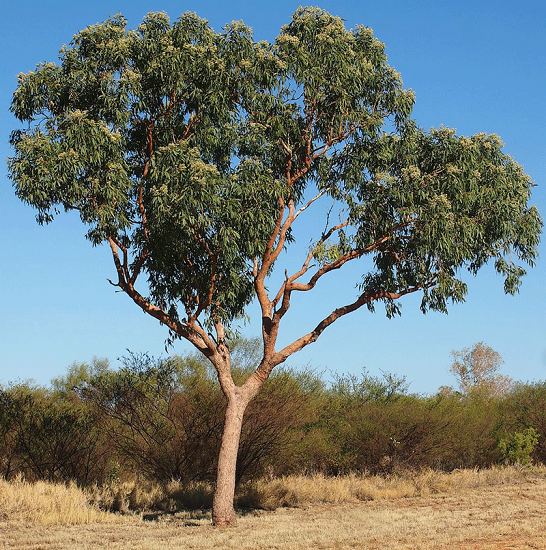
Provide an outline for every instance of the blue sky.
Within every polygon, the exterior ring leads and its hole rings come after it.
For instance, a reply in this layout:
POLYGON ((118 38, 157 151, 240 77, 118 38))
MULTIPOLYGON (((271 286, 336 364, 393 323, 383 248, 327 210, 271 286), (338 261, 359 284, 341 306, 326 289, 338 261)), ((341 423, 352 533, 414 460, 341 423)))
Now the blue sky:
MULTIPOLYGON (((318 5, 345 20, 348 29, 360 23, 373 29, 376 37, 386 44, 389 62, 401 73, 405 86, 416 92, 414 116, 421 127, 450 126, 465 135, 482 132, 499 134, 506 145, 504 150, 518 161, 537 184, 531 201, 546 215, 546 3, 542 1, 502 1, 414 2, 387 0, 327 1, 318 5)), ((84 238, 85 229, 75 215, 63 215, 47 228, 36 225, 33 211, 15 199, 4 161, 0 165, 0 384, 32 378, 41 385, 64 373, 73 361, 91 361, 93 356, 107 357, 114 367, 127 350, 164 356, 165 329, 137 309, 124 294, 116 293, 106 280, 115 276, 111 257, 105 247, 93 248, 84 238)), ((465 304, 451 307, 449 315, 420 313, 418 296, 404 298, 401 318, 387 321, 380 307, 374 315, 363 309, 337 322, 316 343, 289 359, 288 364, 296 367, 308 365, 320 371, 359 373, 364 367, 374 376, 386 371, 407 377, 412 392, 433 393, 442 385, 455 383, 449 372, 451 349, 459 350, 482 340, 501 354, 505 361, 502 372, 520 381, 546 380, 546 244, 543 238, 539 263, 525 278, 520 293, 514 297, 503 295, 503 280, 486 267, 477 277, 466 277, 470 289, 465 304)), ((16 123, 8 110, 18 73, 32 70, 39 61, 56 61, 59 48, 81 29, 121 11, 134 29, 148 11, 166 11, 174 21, 183 11, 194 11, 218 30, 227 22, 242 19, 254 29, 255 39, 273 40, 283 24, 288 23, 299 3, 282 0, 274 2, 245 1, 99 0, 83 4, 67 0, 20 0, 4 6, 0 26, 0 158, 10 156, 8 138, 16 123)), ((343 303, 326 285, 315 290, 315 295, 294 303, 282 340, 287 342, 315 324, 322 309, 343 303)), ((343 296, 352 296, 356 279, 345 272, 335 281, 343 296)), ((243 328, 246 335, 258 335, 259 327, 251 323, 243 328)), ((180 342, 173 351, 181 354, 191 349, 180 342)))

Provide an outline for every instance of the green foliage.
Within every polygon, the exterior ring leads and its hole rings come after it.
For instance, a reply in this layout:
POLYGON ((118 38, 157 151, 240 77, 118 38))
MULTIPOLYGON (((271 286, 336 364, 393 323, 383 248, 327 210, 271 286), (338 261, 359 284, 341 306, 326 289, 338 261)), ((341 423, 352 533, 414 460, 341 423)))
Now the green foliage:
POLYGON ((503 461, 508 464, 518 464, 527 465, 531 463, 531 456, 538 442, 538 435, 536 431, 532 426, 521 432, 514 433, 503 438, 499 441, 498 446, 503 461))
POLYGON ((212 475, 216 448, 222 424, 222 402, 218 398, 219 391, 210 376, 203 376, 203 366, 189 360, 187 364, 175 357, 169 360, 156 360, 145 355, 132 355, 123 359, 124 365, 119 371, 104 371, 81 384, 78 391, 85 403, 100 410, 102 430, 108 437, 120 464, 140 472, 143 476, 166 482, 172 479, 189 480, 212 475))
MULTIPOLYGON (((373 145, 373 153, 366 152, 366 161, 374 162, 370 172, 372 176, 367 184, 366 197, 379 209, 380 205, 389 204, 378 230, 380 234, 397 224, 399 228, 375 259, 377 272, 364 278, 363 288, 370 290, 377 287, 407 288, 419 284, 424 290, 421 308, 446 311, 447 300, 463 301, 467 287, 457 274, 464 265, 474 274, 492 258, 496 258, 495 269, 506 276, 505 291, 512 293, 516 292, 523 270, 505 259, 508 249, 512 247, 516 257, 533 261, 535 255, 532 251, 541 223, 535 208, 520 207, 528 200, 531 183, 520 167, 502 152, 502 144, 498 137, 479 134, 470 138, 456 136, 452 130, 444 128, 425 134, 414 128, 409 128, 401 138, 386 136, 373 145), (532 225, 536 229, 527 233, 532 225)), ((364 222, 369 229, 378 222, 375 209, 366 208, 363 215, 372 217, 364 222)), ((356 178, 363 165, 356 163, 347 167, 347 177, 356 178)), ((367 240, 372 236, 363 234, 367 240)))
POLYGON ((348 374, 335 375, 332 390, 334 394, 343 400, 353 401, 364 403, 371 401, 386 403, 391 402, 406 394, 409 386, 405 378, 389 373, 382 373, 382 377, 371 376, 364 370, 360 377, 348 374))
POLYGON ((384 417, 383 412, 394 410, 398 401, 403 401, 407 395, 407 385, 405 379, 385 372, 382 377, 374 377, 363 371, 361 376, 347 375, 337 376, 330 388, 325 391, 322 398, 316 405, 319 414, 306 428, 306 436, 300 444, 300 451, 305 457, 302 461, 307 471, 319 471, 328 475, 334 475, 355 471, 380 469, 380 460, 389 454, 389 448, 395 444, 394 429, 390 430, 384 417))
POLYGON ((229 317, 240 314, 251 293, 246 261, 263 246, 263 233, 271 228, 272 213, 266 209, 279 194, 273 177, 245 153, 233 167, 231 160, 250 145, 239 140, 246 133, 237 113, 242 102, 254 102, 255 87, 265 85, 275 75, 264 72, 268 59, 257 60, 249 29, 236 23, 216 35, 205 21, 187 13, 172 25, 164 13, 149 13, 136 31, 127 31, 125 21, 120 15, 81 31, 60 55, 60 65, 42 64, 33 72, 19 76, 19 87, 13 98, 12 110, 20 120, 30 122, 30 129, 14 132, 12 142, 17 153, 9 162, 18 197, 36 207, 40 223, 52 221, 58 205, 79 211, 83 222, 90 226, 88 236, 95 245, 111 237, 143 260, 154 300, 168 310, 180 300, 191 310, 208 301, 209 280, 216 275, 215 314, 229 317), (236 77, 244 73, 244 81, 236 77))
POLYGON ((91 365, 84 362, 80 363, 76 362, 69 366, 66 375, 52 379, 51 384, 54 391, 59 393, 64 398, 68 397, 75 389, 83 383, 88 381, 94 376, 108 371, 110 362, 106 359, 101 359, 94 357, 91 365))
POLYGON ((533 458, 538 462, 546 464, 546 382, 535 382, 526 384, 518 383, 510 394, 506 395, 503 401, 503 425, 507 433, 522 432, 531 425, 536 431, 538 436, 538 441, 533 452, 533 458))
POLYGON ((298 371, 285 367, 275 372, 258 395, 250 404, 245 414, 238 457, 236 480, 251 479, 263 473, 270 475, 280 471, 285 472, 293 468, 301 468, 307 458, 301 454, 302 435, 317 418, 325 391, 325 385, 316 373, 308 370, 298 371))
MULTIPOLYGON (((430 468, 448 471, 458 468, 488 467, 498 463, 544 462, 544 440, 546 436, 546 387, 545 383, 520 384, 507 394, 486 395, 478 393, 467 397, 455 393, 426 396, 410 394, 405 379, 386 373, 376 378, 364 370, 360 376, 342 375, 327 385, 317 373, 284 368, 275 372, 246 410, 237 465, 237 482, 264 477, 318 472, 326 475, 365 472, 388 475, 400 470, 430 468)), ((81 484, 114 484, 135 478, 164 483, 177 479, 188 485, 213 481, 225 405, 212 368, 200 354, 158 359, 133 354, 124 359, 124 365, 116 372, 97 359, 92 365, 72 364, 65 375, 57 379, 55 390, 21 384, 0 390, 0 475, 10 479, 22 472, 27 479, 77 480, 81 484), (65 391, 67 381, 77 376, 84 373, 78 384, 65 391)), ((245 379, 261 351, 258 340, 242 340, 233 345, 235 380, 245 379)))
POLYGON ((56 482, 71 479, 84 483, 92 482, 102 476, 103 461, 99 442, 100 434, 96 427, 97 418, 92 412, 76 399, 66 399, 45 389, 22 384, 5 389, 0 389, 0 429, 3 435, 0 444, 0 462, 4 477, 9 478, 18 473, 23 473, 28 480, 43 479, 56 482))
POLYGON ((316 222, 313 253, 322 268, 371 254, 375 270, 362 274, 361 293, 371 310, 375 301, 384 301, 389 317, 400 312, 395 296, 422 289, 422 309, 446 310, 448 300, 463 301, 467 289, 458 272, 465 266, 474 274, 491 259, 505 279, 505 290, 514 294, 525 271, 516 261, 534 265, 542 222, 535 207, 528 205, 532 184, 519 165, 503 152, 500 138, 483 134, 462 138, 446 127, 425 133, 410 118, 415 95, 403 89, 400 76, 387 62, 384 47, 365 26, 346 30, 342 20, 318 8, 299 8, 273 43, 255 42, 250 29, 238 21, 215 33, 204 20, 186 12, 173 24, 165 13, 149 13, 135 31, 128 30, 121 14, 80 31, 61 52, 59 64, 45 63, 19 78, 10 109, 26 127, 11 134, 14 154, 7 163, 17 196, 37 209, 39 223, 51 222, 60 208, 78 211, 93 244, 110 241, 119 277, 117 284, 143 307, 133 288, 141 272, 148 274, 150 312, 159 307, 175 336, 191 337, 199 317, 211 323, 239 318, 254 295, 258 266, 272 270, 274 246, 286 247, 295 237, 294 219, 279 233, 279 223, 287 220, 286 212, 309 206, 310 197, 334 198, 343 221, 339 227, 316 222))
MULTIPOLYGON (((103 369, 81 382, 76 390, 86 405, 101 412, 101 429, 113 449, 112 464, 122 465, 121 470, 133 470, 148 478, 165 482, 175 479, 187 482, 202 480, 211 481, 214 477, 218 450, 220 446, 225 408, 225 400, 216 382, 214 370, 200 353, 162 360, 143 355, 131 354, 123 360, 123 367, 117 371, 103 369)), ((249 406, 245 415, 237 464, 237 483, 277 463, 276 455, 283 455, 298 436, 298 428, 309 420, 323 384, 312 372, 281 369, 272 376, 261 393, 249 406)), ((259 340, 238 340, 232 346, 232 366, 235 380, 244 379, 257 362, 260 349, 259 340)), ((122 477, 118 467, 115 474, 122 477)))

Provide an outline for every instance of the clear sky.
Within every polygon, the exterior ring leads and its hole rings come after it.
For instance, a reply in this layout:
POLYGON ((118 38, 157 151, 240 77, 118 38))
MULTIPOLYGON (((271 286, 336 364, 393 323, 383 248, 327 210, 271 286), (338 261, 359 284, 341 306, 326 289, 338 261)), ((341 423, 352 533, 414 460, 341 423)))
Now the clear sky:
MULTIPOLYGON (((537 184, 531 201, 546 215, 546 4, 543 0, 491 1, 460 0, 456 2, 385 0, 323 0, 318 6, 345 19, 348 29, 360 24, 373 28, 376 37, 386 44, 389 63, 401 73, 405 87, 416 91, 415 119, 424 129, 446 125, 465 135, 482 132, 499 134, 505 143, 505 151, 517 160, 537 184)), ((111 256, 104 247, 94 248, 84 239, 85 229, 74 215, 61 215, 48 227, 37 226, 32 209, 15 199, 4 161, 0 165, 0 384, 32 378, 41 385, 64 373, 73 361, 91 361, 94 356, 108 358, 114 367, 127 350, 165 357, 166 329, 140 311, 125 295, 116 292, 106 279, 115 277, 111 256)), ((470 289, 465 304, 452 306, 449 315, 419 312, 419 298, 410 295, 403 300, 402 317, 387 321, 380 306, 374 315, 363 309, 337 322, 314 344, 290 359, 287 364, 297 367, 308 365, 320 371, 380 374, 381 370, 407 377, 412 392, 433 393, 442 385, 455 383, 449 372, 450 352, 483 341, 504 357, 503 373, 521 381, 546 380, 546 237, 542 240, 540 261, 524 280, 520 293, 514 297, 503 295, 503 280, 487 268, 476 277, 466 277, 470 289)), ((217 31, 227 22, 241 19, 253 28, 255 38, 272 41, 300 4, 291 1, 145 0, 98 0, 82 3, 71 0, 17 0, 4 5, 0 22, 0 157, 5 160, 10 154, 8 139, 17 122, 8 111, 18 72, 32 71, 38 62, 57 61, 57 52, 79 30, 120 12, 128 19, 130 28, 136 27, 148 11, 166 11, 173 20, 187 10, 207 19, 217 31)), ((312 301, 295 303, 283 340, 288 341, 316 323, 319 307, 342 305, 328 288, 316 288, 312 301)), ((345 272, 337 282, 346 296, 351 296, 356 279, 345 272)), ((259 327, 252 322, 243 329, 248 336, 259 334, 259 327)), ((172 351, 181 354, 191 349, 181 342, 172 351)))

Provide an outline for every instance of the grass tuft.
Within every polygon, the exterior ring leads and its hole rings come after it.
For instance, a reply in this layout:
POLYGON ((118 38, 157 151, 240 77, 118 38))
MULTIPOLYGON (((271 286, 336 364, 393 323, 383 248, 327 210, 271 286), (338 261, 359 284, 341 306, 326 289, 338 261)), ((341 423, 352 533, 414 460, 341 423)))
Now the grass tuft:
MULTIPOLYGON (((45 482, 28 483, 20 477, 9 482, 0 479, 0 523, 9 521, 39 525, 67 525, 122 521, 122 514, 139 515, 154 512, 157 517, 182 512, 211 510, 213 487, 210 483, 197 482, 185 485, 175 481, 165 484, 142 481, 125 482, 83 490, 72 484, 53 484, 45 482)), ((546 467, 511 466, 479 470, 459 470, 449 473, 427 470, 416 472, 409 471, 385 477, 354 474, 330 478, 321 475, 297 476, 255 480, 240 487, 237 494, 236 503, 239 508, 273 510, 280 508, 306 508, 319 504, 352 504, 364 501, 393 500, 412 497, 425 497, 441 493, 462 494, 468 489, 506 485, 515 485, 546 478, 546 467)))
POLYGON ((237 504, 243 508, 260 508, 266 510, 272 510, 283 507, 304 507, 316 504, 340 504, 376 500, 390 500, 413 497, 422 497, 440 493, 449 493, 471 488, 521 482, 533 476, 546 474, 544 467, 526 468, 514 467, 497 467, 485 470, 458 470, 451 473, 428 470, 417 472, 408 471, 403 473, 386 477, 351 474, 347 476, 330 478, 319 474, 311 476, 288 476, 271 480, 257 480, 243 486, 238 493, 237 504))
POLYGON ((73 525, 116 521, 116 516, 103 512, 89 502, 88 495, 74 484, 54 484, 41 481, 33 483, 26 482, 21 476, 9 482, 0 478, 0 520, 21 522, 34 525, 73 525))
POLYGON ((174 480, 165 484, 156 483, 149 481, 128 481, 100 487, 96 486, 88 491, 92 503, 99 508, 113 512, 128 513, 139 513, 149 511, 173 512, 181 510, 198 510, 207 509, 212 507, 213 488, 212 484, 203 482, 195 482, 184 484, 174 480))

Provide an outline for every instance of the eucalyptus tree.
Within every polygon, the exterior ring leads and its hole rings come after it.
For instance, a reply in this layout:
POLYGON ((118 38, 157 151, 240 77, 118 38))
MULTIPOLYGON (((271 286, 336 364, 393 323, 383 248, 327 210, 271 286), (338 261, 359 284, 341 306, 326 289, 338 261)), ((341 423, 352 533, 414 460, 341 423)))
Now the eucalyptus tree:
POLYGON ((136 30, 128 30, 122 15, 82 30, 60 53, 59 62, 39 64, 35 71, 20 75, 11 110, 26 125, 12 134, 13 155, 8 162, 17 197, 36 208, 38 223, 50 223, 62 209, 78 211, 92 244, 108 243, 118 277, 111 283, 129 296, 137 306, 169 328, 168 342, 185 338, 213 363, 227 403, 212 517, 216 525, 235 523, 233 503, 236 458, 243 414, 276 365, 318 339, 333 322, 358 309, 384 303, 388 317, 400 313, 399 297, 421 292, 421 309, 445 311, 449 301, 463 301, 467 289, 460 275, 463 267, 474 273, 491 260, 505 279, 505 290, 514 294, 525 271, 519 264, 534 264, 542 224, 536 208, 528 205, 532 183, 520 166, 504 153, 501 141, 495 135, 458 136, 448 127, 424 132, 410 119, 414 98, 412 91, 404 90, 399 74, 387 64, 384 47, 367 27, 346 30, 343 21, 317 8, 299 8, 273 43, 255 42, 250 29, 238 21, 217 32, 194 14, 185 14, 172 24, 165 13, 149 13, 136 30), (357 263, 362 268, 354 299, 342 302, 285 346, 276 344, 294 294, 312 292, 320 281, 332 297, 339 289, 330 276, 345 265, 357 263), (237 386, 230 373, 230 333, 251 302, 259 305, 263 348, 259 363, 245 382, 237 386), (314 232, 313 240, 295 268, 281 264, 303 227, 314 232), (285 275, 276 287, 269 287, 278 268, 285 275))

